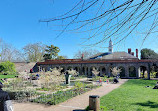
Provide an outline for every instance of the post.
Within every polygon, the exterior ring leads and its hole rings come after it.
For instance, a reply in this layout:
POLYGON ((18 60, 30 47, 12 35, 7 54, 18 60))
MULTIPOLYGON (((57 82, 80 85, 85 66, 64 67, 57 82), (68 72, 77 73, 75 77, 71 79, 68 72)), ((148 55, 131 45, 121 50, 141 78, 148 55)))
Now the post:
POLYGON ((90 96, 89 97, 89 110, 98 111, 100 110, 100 97, 97 95, 92 95, 90 96))
POLYGON ((150 81, 150 72, 151 68, 150 70, 150 64, 148 62, 148 78, 150 81))

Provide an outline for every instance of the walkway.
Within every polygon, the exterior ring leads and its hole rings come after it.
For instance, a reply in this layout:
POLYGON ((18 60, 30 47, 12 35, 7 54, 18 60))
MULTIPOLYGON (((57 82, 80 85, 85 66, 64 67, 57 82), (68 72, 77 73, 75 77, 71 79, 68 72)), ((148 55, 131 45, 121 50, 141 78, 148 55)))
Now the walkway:
POLYGON ((119 86, 127 81, 127 79, 123 79, 117 84, 108 84, 104 83, 102 87, 95 89, 86 93, 73 98, 66 101, 57 105, 53 106, 47 106, 39 104, 29 103, 14 103, 14 110, 17 111, 71 111, 79 109, 82 110, 86 108, 89 104, 89 95, 96 95, 103 96, 107 94, 113 90, 119 87, 119 86))

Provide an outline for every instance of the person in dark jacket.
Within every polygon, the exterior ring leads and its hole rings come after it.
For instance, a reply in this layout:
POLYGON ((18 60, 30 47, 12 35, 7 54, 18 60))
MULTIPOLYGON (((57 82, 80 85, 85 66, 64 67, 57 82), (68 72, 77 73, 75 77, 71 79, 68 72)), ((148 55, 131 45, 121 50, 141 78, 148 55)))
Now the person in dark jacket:
POLYGON ((0 81, 0 111, 13 111, 13 109, 11 101, 9 96, 8 93, 2 90, 3 85, 0 81))

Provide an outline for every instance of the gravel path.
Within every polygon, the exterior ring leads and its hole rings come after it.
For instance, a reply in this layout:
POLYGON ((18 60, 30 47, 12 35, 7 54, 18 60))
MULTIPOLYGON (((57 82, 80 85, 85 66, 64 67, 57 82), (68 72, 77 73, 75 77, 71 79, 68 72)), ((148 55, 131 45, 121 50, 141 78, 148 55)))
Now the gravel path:
POLYGON ((83 94, 68 100, 64 102, 54 106, 47 106, 39 104, 31 103, 13 103, 14 107, 14 110, 17 111, 71 111, 75 110, 79 109, 77 110, 82 110, 86 108, 89 104, 89 95, 96 95, 103 96, 107 94, 113 90, 119 87, 119 86, 127 81, 127 79, 121 79, 119 83, 117 84, 108 84, 104 83, 102 87, 95 89, 83 94))

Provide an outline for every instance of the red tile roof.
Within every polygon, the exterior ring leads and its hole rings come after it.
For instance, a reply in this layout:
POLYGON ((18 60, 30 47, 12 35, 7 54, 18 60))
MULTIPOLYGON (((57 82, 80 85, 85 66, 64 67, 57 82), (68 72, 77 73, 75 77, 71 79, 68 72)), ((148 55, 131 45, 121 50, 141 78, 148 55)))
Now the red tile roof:
POLYGON ((88 60, 74 59, 64 59, 62 60, 47 60, 44 62, 37 62, 37 65, 44 65, 59 64, 84 64, 88 63, 88 64, 92 63, 96 64, 97 63, 136 63, 134 62, 139 63, 145 63, 158 62, 158 60, 88 60))

